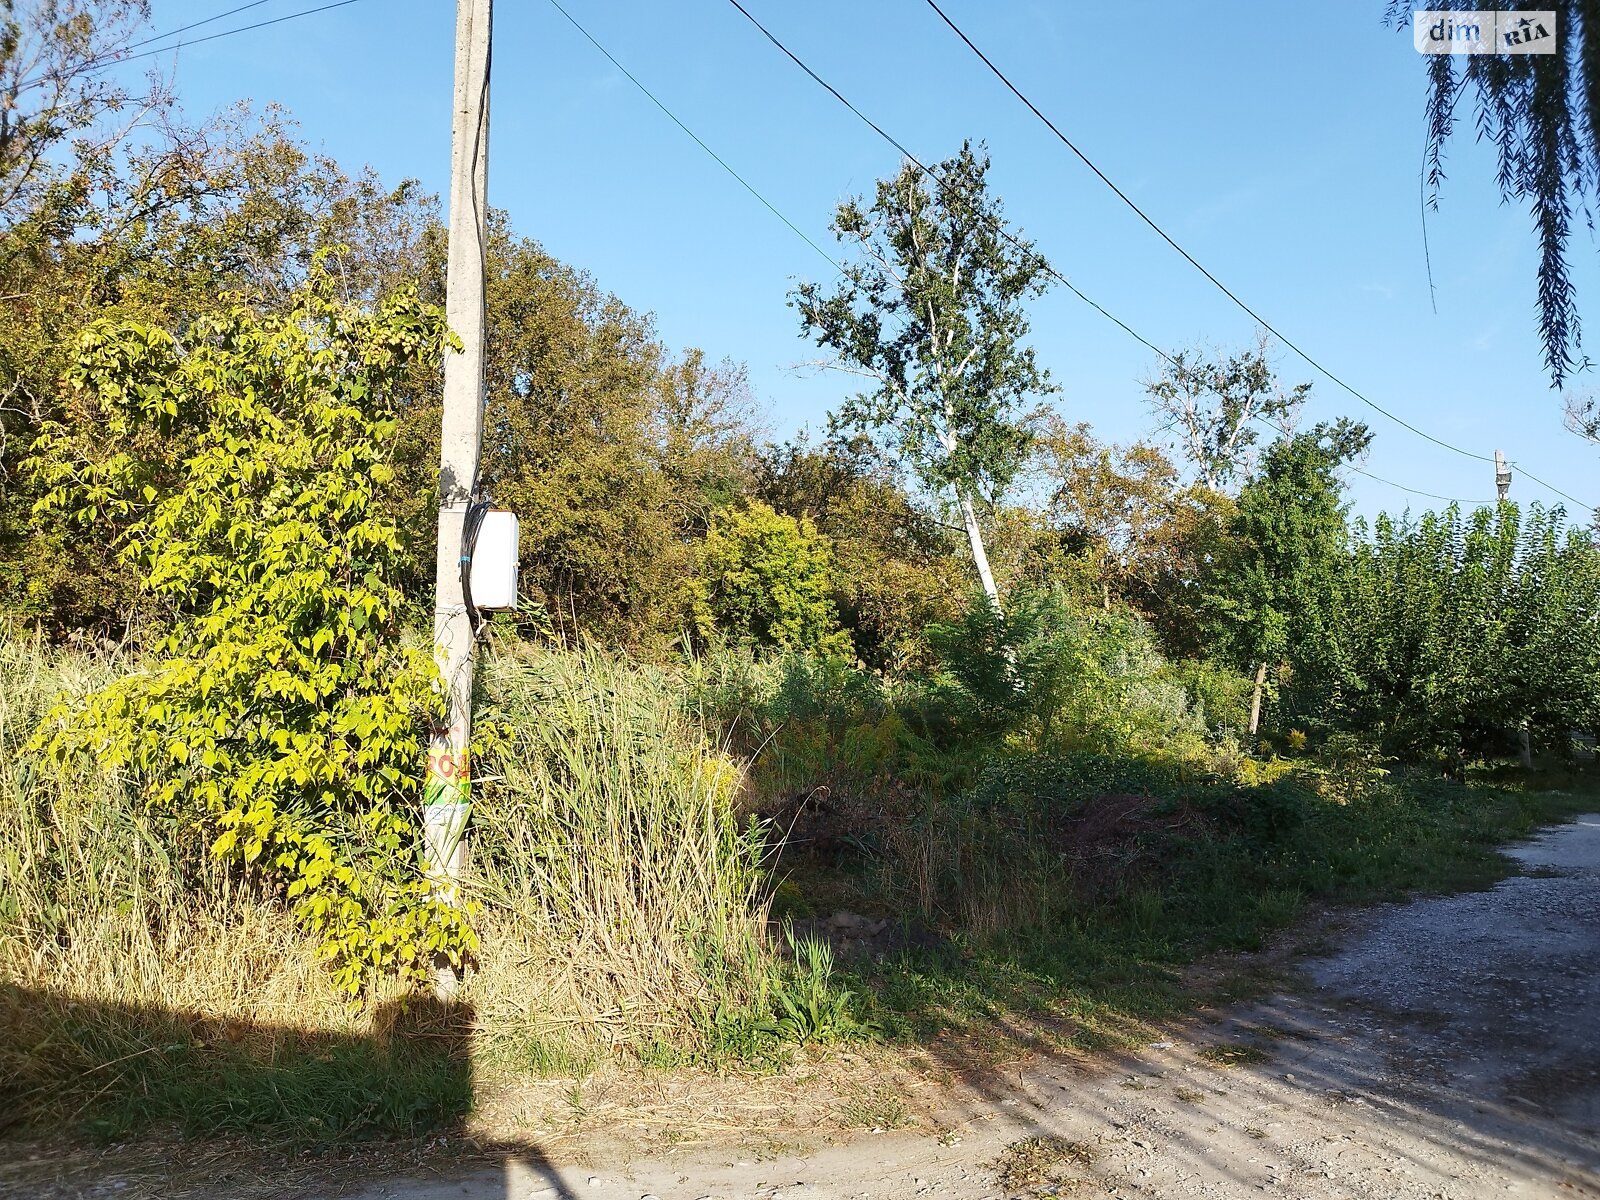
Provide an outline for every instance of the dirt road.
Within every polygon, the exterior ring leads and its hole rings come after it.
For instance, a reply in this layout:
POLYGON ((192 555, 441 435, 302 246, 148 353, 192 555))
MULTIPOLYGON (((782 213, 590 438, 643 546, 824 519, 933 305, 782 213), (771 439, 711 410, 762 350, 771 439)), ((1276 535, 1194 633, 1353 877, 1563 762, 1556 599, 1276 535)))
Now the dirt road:
POLYGON ((937 1129, 872 1135, 792 1156, 764 1157, 736 1150, 585 1167, 519 1156, 490 1171, 458 1177, 392 1181, 357 1193, 361 1200, 688 1200, 707 1196, 792 1200, 1004 1197, 1054 1191, 1133 1197, 1252 1197, 1263 1193, 1301 1200, 1475 1200, 1482 1197, 1600 1197, 1600 821, 1597 814, 1509 850, 1526 872, 1487 891, 1381 908, 1363 918, 1328 956, 1309 962, 1307 988, 1168 1029, 1146 1049, 1092 1073, 1048 1061, 983 1085, 954 1101, 937 1129))

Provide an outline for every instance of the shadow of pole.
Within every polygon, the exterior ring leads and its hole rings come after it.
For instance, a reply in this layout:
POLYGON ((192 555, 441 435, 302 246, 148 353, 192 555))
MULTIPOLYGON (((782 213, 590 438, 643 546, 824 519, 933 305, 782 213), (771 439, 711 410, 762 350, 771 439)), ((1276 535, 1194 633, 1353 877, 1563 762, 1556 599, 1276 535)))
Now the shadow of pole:
MULTIPOLYGON (((417 994, 376 1007, 364 1035, 210 1016, 171 1008, 102 1002, 62 992, 0 984, 0 1196, 80 1195, 106 1165, 95 1153, 21 1154, 21 1148, 46 1142, 89 1145, 229 1139, 249 1148, 317 1155, 363 1142, 462 1134, 475 1099, 473 1040, 477 1020, 473 1008, 417 994)), ((535 1145, 509 1144, 484 1148, 505 1157, 502 1186, 506 1197, 571 1197, 557 1170, 535 1145)), ((174 1194, 178 1189, 154 1178, 155 1194, 174 1194)))

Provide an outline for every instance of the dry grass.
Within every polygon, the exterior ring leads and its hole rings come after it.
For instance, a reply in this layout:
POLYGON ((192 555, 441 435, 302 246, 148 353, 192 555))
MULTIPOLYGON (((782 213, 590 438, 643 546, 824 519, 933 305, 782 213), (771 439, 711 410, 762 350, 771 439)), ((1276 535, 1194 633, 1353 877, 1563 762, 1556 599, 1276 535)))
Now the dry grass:
POLYGON ((253 1120, 309 1137, 346 1128, 408 1128, 440 1114, 460 1117, 475 1090, 497 1080, 585 1070, 608 1055, 684 1064, 746 1049, 766 1011, 777 968, 764 943, 765 912, 755 837, 740 831, 731 807, 738 769, 690 731, 661 680, 593 654, 509 659, 487 671, 494 713, 506 730, 494 774, 477 804, 474 897, 483 903, 481 951, 460 992, 462 1011, 475 1016, 466 1063, 452 1047, 423 1064, 425 1103, 370 1100, 372 1072, 390 1062, 387 1033, 399 994, 379 993, 354 1010, 336 994, 313 950, 279 903, 206 854, 207 834, 169 813, 146 811, 130 784, 85 761, 54 768, 21 752, 55 698, 83 696, 132 666, 0 635, 0 1028, 0 1107, 45 1121, 78 1120, 119 1105, 113 1124, 168 1118, 200 1128, 246 1128, 253 1120), (183 1079, 209 1074, 249 1098, 179 1093, 183 1079))
POLYGON ((687 1046, 719 1019, 730 1024, 738 1013, 765 1009, 773 962, 765 947, 766 897, 759 866, 765 844, 755 829, 741 829, 733 804, 743 772, 691 727, 669 678, 595 652, 557 653, 524 648, 491 661, 486 672, 490 723, 498 727, 497 745, 475 814, 476 896, 487 906, 481 967, 470 993, 489 1037, 502 1038, 521 1029, 537 1042, 594 1048, 687 1046))
POLYGON ((110 679, 122 665, 49 650, 37 641, 0 638, 0 894, 0 1023, 15 1034, 0 1043, 0 1078, 25 1089, 32 1078, 47 1084, 57 1069, 102 1070, 104 1063, 67 1061, 75 1050, 93 1054, 83 1039, 55 1037, 63 1024, 82 1023, 95 1007, 187 1014, 245 1038, 244 1029, 313 1025, 344 1031, 353 1023, 307 944, 278 906, 246 894, 224 868, 206 858, 201 835, 169 817, 144 813, 124 782, 83 763, 56 769, 21 754, 22 747, 56 696, 83 694, 110 679), (29 1048, 47 1044, 56 1062, 46 1070, 29 1048))
POLYGON ((997 1182, 1009 1193, 1036 1191, 1048 1188, 1058 1189, 1075 1181, 1067 1172, 1068 1167, 1087 1168, 1093 1160, 1093 1151, 1086 1145, 1057 1137, 1040 1136, 1021 1140, 1008 1145, 994 1165, 997 1182))

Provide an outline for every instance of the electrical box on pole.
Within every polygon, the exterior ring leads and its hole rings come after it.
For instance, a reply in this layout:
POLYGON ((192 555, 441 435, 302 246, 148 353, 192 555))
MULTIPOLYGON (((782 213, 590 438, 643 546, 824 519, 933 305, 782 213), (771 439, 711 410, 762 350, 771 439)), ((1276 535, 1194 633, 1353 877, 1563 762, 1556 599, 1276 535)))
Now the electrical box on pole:
POLYGON ((519 522, 514 512, 492 509, 483 513, 471 551, 468 569, 472 604, 480 611, 511 611, 517 609, 519 533, 519 522))

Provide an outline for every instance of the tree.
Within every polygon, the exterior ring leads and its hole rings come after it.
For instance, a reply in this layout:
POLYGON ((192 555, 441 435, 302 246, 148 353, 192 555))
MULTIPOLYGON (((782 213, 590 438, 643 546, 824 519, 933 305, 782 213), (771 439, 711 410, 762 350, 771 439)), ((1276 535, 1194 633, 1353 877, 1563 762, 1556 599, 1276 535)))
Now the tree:
POLYGON ((713 513, 732 505, 750 492, 758 458, 756 443, 760 419, 745 364, 728 359, 709 365, 702 350, 690 347, 676 361, 665 362, 658 377, 656 410, 650 424, 657 458, 679 508, 684 530, 694 536, 703 535, 713 513))
POLYGON ((0 0, 0 223, 9 226, 38 209, 43 193, 65 182, 71 191, 74 176, 107 158, 135 123, 170 106, 171 97, 156 79, 143 94, 136 94, 103 69, 120 58, 148 15, 147 0, 23 0, 20 15, 16 0, 0 0))
POLYGON ((1144 384, 1152 407, 1195 469, 1201 486, 1223 492, 1234 479, 1247 476, 1260 434, 1256 422, 1291 424, 1312 386, 1304 383, 1285 393, 1276 383, 1267 356, 1267 341, 1264 333, 1255 348, 1225 357, 1219 353, 1214 360, 1194 351, 1180 351, 1164 361, 1159 375, 1144 384))
POLYGON ((1048 264, 1027 242, 1006 231, 999 201, 987 191, 988 158, 968 142, 956 156, 931 169, 932 188, 919 167, 907 162, 894 178, 880 181, 870 208, 858 197, 839 206, 831 226, 838 240, 856 252, 836 289, 827 293, 819 284, 803 283, 791 297, 801 316, 802 331, 834 355, 832 366, 873 380, 874 389, 854 396, 832 415, 834 429, 878 435, 930 491, 955 498, 982 588, 998 608, 1000 597, 986 551, 976 503, 993 503, 1017 474, 1030 440, 1024 404, 1053 390, 1032 349, 1022 344, 1029 327, 1023 303, 1045 291, 1048 264))
POLYGON ((1527 729, 1559 746, 1573 728, 1592 728, 1600 713, 1600 641, 1593 634, 1600 611, 1600 555, 1590 537, 1566 529, 1563 511, 1504 503, 1463 514, 1455 506, 1414 519, 1380 516, 1370 528, 1358 523, 1337 582, 1337 602, 1326 630, 1329 652, 1315 669, 1300 671, 1294 686, 1301 704, 1313 706, 1334 724, 1375 733, 1391 753, 1459 762, 1469 752, 1505 746, 1512 730, 1527 729))
MULTIPOLYGON (((552 257, 536 242, 516 235, 504 211, 492 211, 488 246, 486 400, 480 481, 495 502, 518 511, 522 519, 521 577, 529 621, 652 655, 663 654, 682 634, 695 568, 695 546, 713 511, 744 495, 753 456, 749 394, 742 367, 735 363, 707 364, 696 349, 674 357, 661 342, 651 319, 602 289, 591 276, 552 257)), ((420 380, 400 423, 408 506, 400 524, 431 536, 430 500, 436 486, 439 388, 420 380)), ((434 226, 425 236, 424 294, 443 300, 444 231, 434 226)), ((425 591, 432 558, 414 558, 412 591, 425 591)))
POLYGON ((1249 732, 1257 732, 1268 665, 1313 654, 1327 641, 1326 630, 1334 605, 1334 580, 1346 533, 1341 485, 1335 473, 1339 465, 1363 452, 1373 436, 1365 425, 1342 420, 1273 443, 1264 454, 1259 473, 1242 489, 1232 528, 1240 549, 1234 561, 1220 565, 1216 597, 1232 627, 1234 655, 1240 666, 1256 670, 1249 732))
POLYGON ((849 636, 840 630, 832 599, 832 550, 828 540, 817 533, 810 521, 782 515, 760 502, 716 513, 699 552, 700 568, 695 587, 695 620, 703 639, 712 639, 719 630, 740 644, 838 657, 850 655, 849 636))
MULTIPOLYGON (((681 537, 669 484, 659 467, 652 425, 660 401, 659 378, 666 355, 647 316, 637 313, 581 272, 551 258, 537 243, 514 236, 501 213, 492 234, 488 281, 488 354, 482 481, 494 499, 522 515, 524 581, 557 621, 565 618, 610 642, 638 643, 681 620, 693 565, 689 541, 681 537)), ((429 436, 435 422, 423 417, 429 436)))
POLYGON ((1157 542, 1180 500, 1177 471, 1159 448, 1143 442, 1124 447, 1099 443, 1084 422, 1073 426, 1055 416, 1047 421, 1037 441, 1035 460, 1049 492, 1044 511, 1048 519, 1069 535, 1091 567, 1100 586, 1102 606, 1109 609, 1113 588, 1119 596, 1127 594, 1134 579, 1153 563, 1157 542))
MULTIPOLYGON (((1459 121, 1466 118, 1480 140, 1492 139, 1498 154, 1497 182, 1503 202, 1526 203, 1532 212, 1539 242, 1538 311, 1546 365, 1554 385, 1559 387, 1579 363, 1580 326, 1575 287, 1566 253, 1575 208, 1591 210, 1600 198, 1600 90, 1600 0, 1568 0, 1557 6, 1555 54, 1428 55, 1422 60, 1428 76, 1425 162, 1430 206, 1437 209, 1444 148, 1459 121), (1471 118, 1460 100, 1470 96, 1471 118)), ((1389 0, 1385 19, 1398 26, 1413 20, 1410 0, 1389 0)))
POLYGON ((1592 394, 1568 395, 1565 413, 1565 422, 1568 429, 1587 441, 1600 445, 1600 400, 1592 394))
POLYGON ((1169 651, 1196 658, 1210 653, 1215 631, 1215 617, 1204 610, 1202 583, 1211 562, 1228 557, 1228 525, 1235 509, 1231 497, 1200 484, 1184 484, 1175 465, 1158 446, 1143 441, 1121 446, 1098 442, 1086 424, 1072 425, 1054 416, 1044 423, 1036 443, 1032 470, 1045 493, 1040 518, 1046 527, 1032 551, 1033 562, 1024 574, 1058 587, 1075 575, 1084 581, 1071 590, 1083 601, 1109 609, 1118 601, 1137 610, 1159 631, 1169 651))
MULTIPOLYGON (((83 331, 104 320, 179 330, 227 305, 246 299, 279 308, 304 280, 317 253, 338 246, 336 289, 347 298, 375 301, 416 275, 418 238, 432 217, 432 200, 411 183, 384 189, 370 172, 351 179, 328 159, 309 156, 277 113, 259 121, 237 111, 197 130, 167 126, 150 139, 92 163, 79 162, 70 182, 36 192, 32 208, 0 238, 0 451, 0 611, 39 621, 52 629, 134 626, 149 602, 130 566, 71 532, 56 511, 33 512, 37 491, 18 463, 45 422, 77 419, 59 387, 83 331)), ((434 368, 413 364, 407 392, 437 387, 434 368)), ((159 441, 167 436, 147 428, 141 436, 159 441)))
POLYGON ((76 709, 58 708, 41 728, 34 745, 62 758, 86 753, 138 780, 151 804, 175 810, 213 835, 212 851, 267 882, 320 941, 340 983, 354 994, 377 973, 424 978, 437 951, 457 962, 474 944, 464 911, 434 892, 419 852, 420 767, 436 674, 425 650, 405 643, 399 621, 403 599, 395 581, 401 541, 380 500, 393 479, 393 395, 417 361, 437 362, 449 339, 442 312, 404 291, 372 310, 341 303, 334 278, 316 267, 282 313, 237 307, 199 319, 179 337, 148 325, 101 323, 84 334, 68 382, 80 420, 47 429, 30 464, 44 488, 40 508, 59 509, 91 537, 113 516, 123 530, 114 543, 166 614, 166 631, 144 669, 122 676, 76 709))
POLYGON ((802 438, 780 446, 767 446, 757 464, 752 494, 782 514, 810 522, 832 545, 834 564, 832 575, 833 601, 858 656, 873 670, 900 672, 927 653, 926 630, 932 623, 952 621, 967 591, 966 572, 948 527, 916 503, 903 484, 902 471, 884 458, 866 438, 859 436, 812 446, 802 438))

